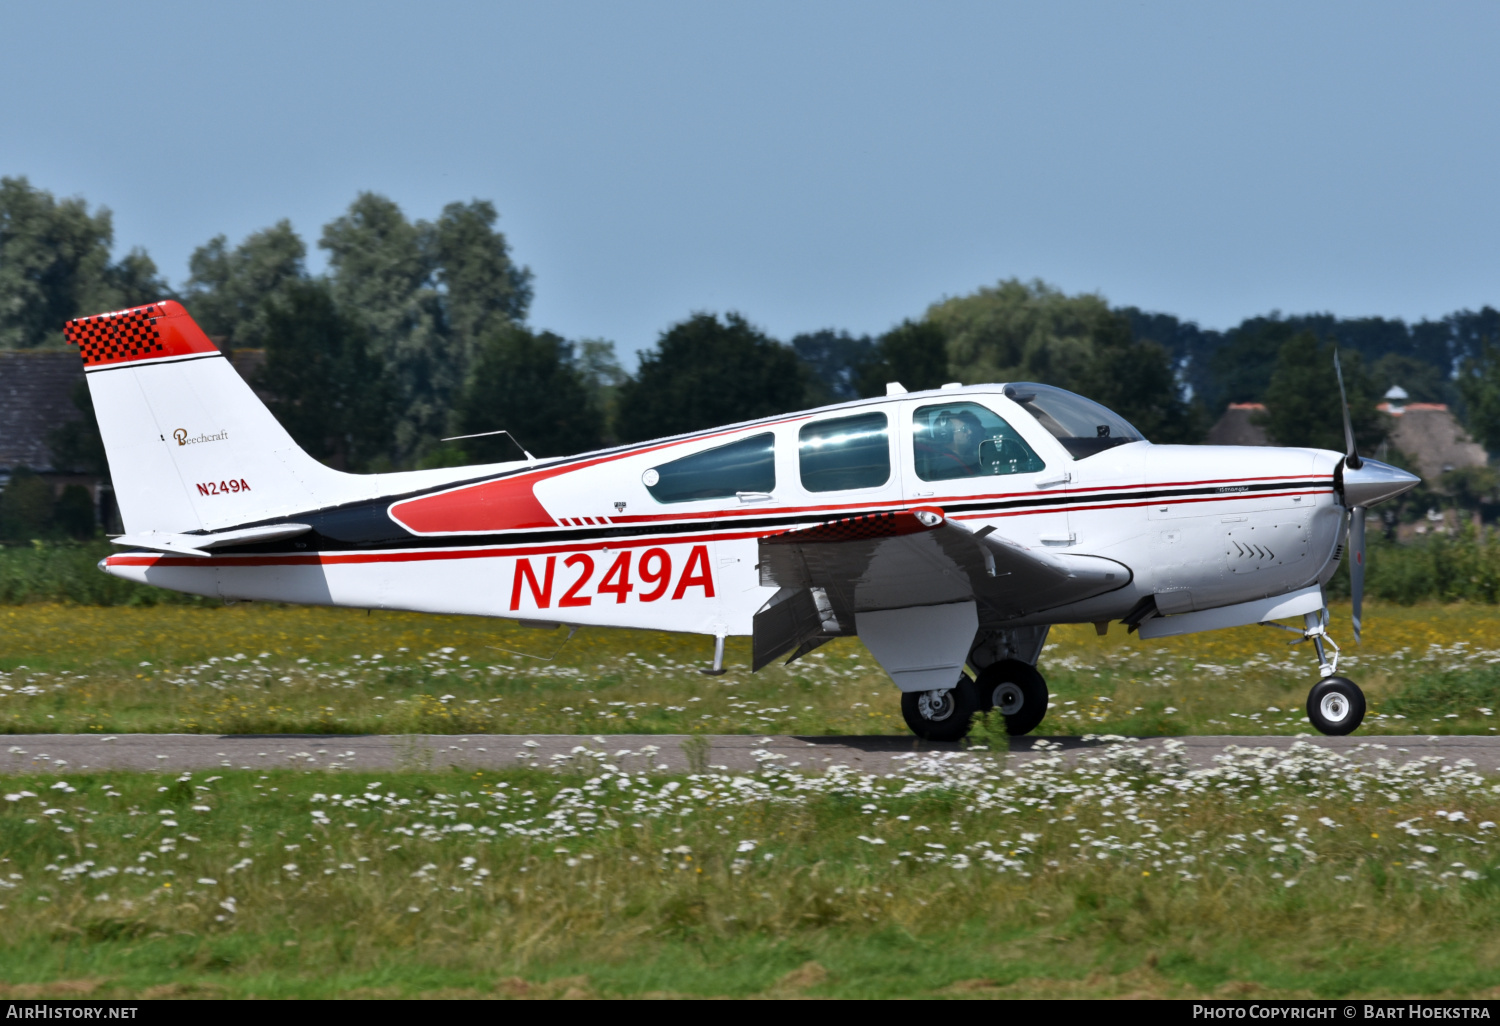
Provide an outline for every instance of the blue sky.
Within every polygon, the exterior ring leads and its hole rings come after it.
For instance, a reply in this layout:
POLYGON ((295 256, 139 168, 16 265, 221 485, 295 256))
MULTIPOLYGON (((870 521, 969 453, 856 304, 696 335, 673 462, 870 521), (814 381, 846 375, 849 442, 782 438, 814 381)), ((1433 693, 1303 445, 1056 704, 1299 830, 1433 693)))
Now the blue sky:
POLYGON ((532 322, 572 337, 610 337, 628 354, 693 310, 738 310, 780 338, 827 326, 877 333, 939 299, 1017 275, 1222 327, 1270 310, 1420 318, 1500 302, 1500 5, 1445 3, 775 3, 558 3, 0 3, 0 172, 113 209, 119 246, 144 245, 173 282, 182 281, 191 249, 221 231, 234 239, 288 216, 310 244, 361 189, 389 194, 413 217, 434 217, 446 201, 479 197, 495 201, 517 258, 537 274, 532 322))

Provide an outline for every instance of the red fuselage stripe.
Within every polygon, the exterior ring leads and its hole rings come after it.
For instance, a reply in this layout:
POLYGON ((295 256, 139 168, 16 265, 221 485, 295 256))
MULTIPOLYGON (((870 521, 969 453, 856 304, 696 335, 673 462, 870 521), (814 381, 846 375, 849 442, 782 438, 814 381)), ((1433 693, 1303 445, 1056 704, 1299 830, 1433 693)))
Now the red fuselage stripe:
MULTIPOLYGON (((138 554, 124 554, 107 557, 108 566, 228 567, 361 564, 526 556, 565 552, 602 550, 762 538, 778 530, 756 530, 619 538, 604 538, 533 545, 503 545, 441 549, 232 556, 204 558, 138 554)), ((1161 505, 1232 501, 1247 498, 1263 499, 1325 494, 1332 488, 1254 493, 1233 493, 1186 498, 1160 498, 1125 502, 984 511, 952 515, 955 520, 978 520, 1161 505)))

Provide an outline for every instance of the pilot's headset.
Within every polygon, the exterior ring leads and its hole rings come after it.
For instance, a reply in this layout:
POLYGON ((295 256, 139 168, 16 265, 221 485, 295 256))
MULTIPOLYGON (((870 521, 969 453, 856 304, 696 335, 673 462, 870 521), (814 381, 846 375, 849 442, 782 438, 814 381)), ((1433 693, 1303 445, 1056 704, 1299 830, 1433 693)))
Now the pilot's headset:
POLYGON ((946 444, 952 441, 955 418, 950 412, 944 411, 936 417, 931 426, 931 436, 935 442, 946 444))

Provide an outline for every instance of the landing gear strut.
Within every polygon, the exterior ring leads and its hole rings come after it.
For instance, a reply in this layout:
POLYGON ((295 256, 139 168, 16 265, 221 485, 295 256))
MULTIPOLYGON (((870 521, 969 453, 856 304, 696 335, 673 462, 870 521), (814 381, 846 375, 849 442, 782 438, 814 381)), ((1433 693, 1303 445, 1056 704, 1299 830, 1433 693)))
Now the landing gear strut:
POLYGON ((1309 722, 1324 735, 1341 736, 1350 734, 1360 726, 1366 711, 1366 701, 1361 689, 1352 681, 1336 673, 1340 653, 1337 645, 1327 633, 1328 615, 1325 609, 1317 613, 1305 614, 1303 631, 1277 624, 1268 624, 1303 636, 1292 645, 1311 640, 1317 655, 1321 680, 1310 690, 1306 706, 1309 722), (1333 647, 1331 659, 1324 645, 1333 647))

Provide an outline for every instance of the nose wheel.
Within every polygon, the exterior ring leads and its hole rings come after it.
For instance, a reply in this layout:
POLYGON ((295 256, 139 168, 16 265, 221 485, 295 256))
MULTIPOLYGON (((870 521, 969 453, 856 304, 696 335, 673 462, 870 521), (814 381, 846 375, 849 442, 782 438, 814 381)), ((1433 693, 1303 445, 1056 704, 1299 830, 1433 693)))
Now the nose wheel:
POLYGON ((1309 694, 1306 707, 1309 720, 1315 728, 1325 735, 1338 736, 1348 735, 1360 726, 1366 711, 1366 701, 1361 689, 1352 681, 1340 676, 1328 676, 1312 688, 1309 694))
POLYGON ((1305 614, 1303 631, 1273 623, 1264 624, 1302 635, 1293 645, 1310 640, 1317 656, 1321 680, 1309 692, 1306 709, 1309 720, 1313 727, 1325 735, 1342 736, 1350 734, 1360 726, 1366 713, 1366 701, 1362 691, 1353 681, 1336 673, 1339 660, 1338 645, 1327 635, 1328 615, 1325 609, 1319 613, 1305 614))

